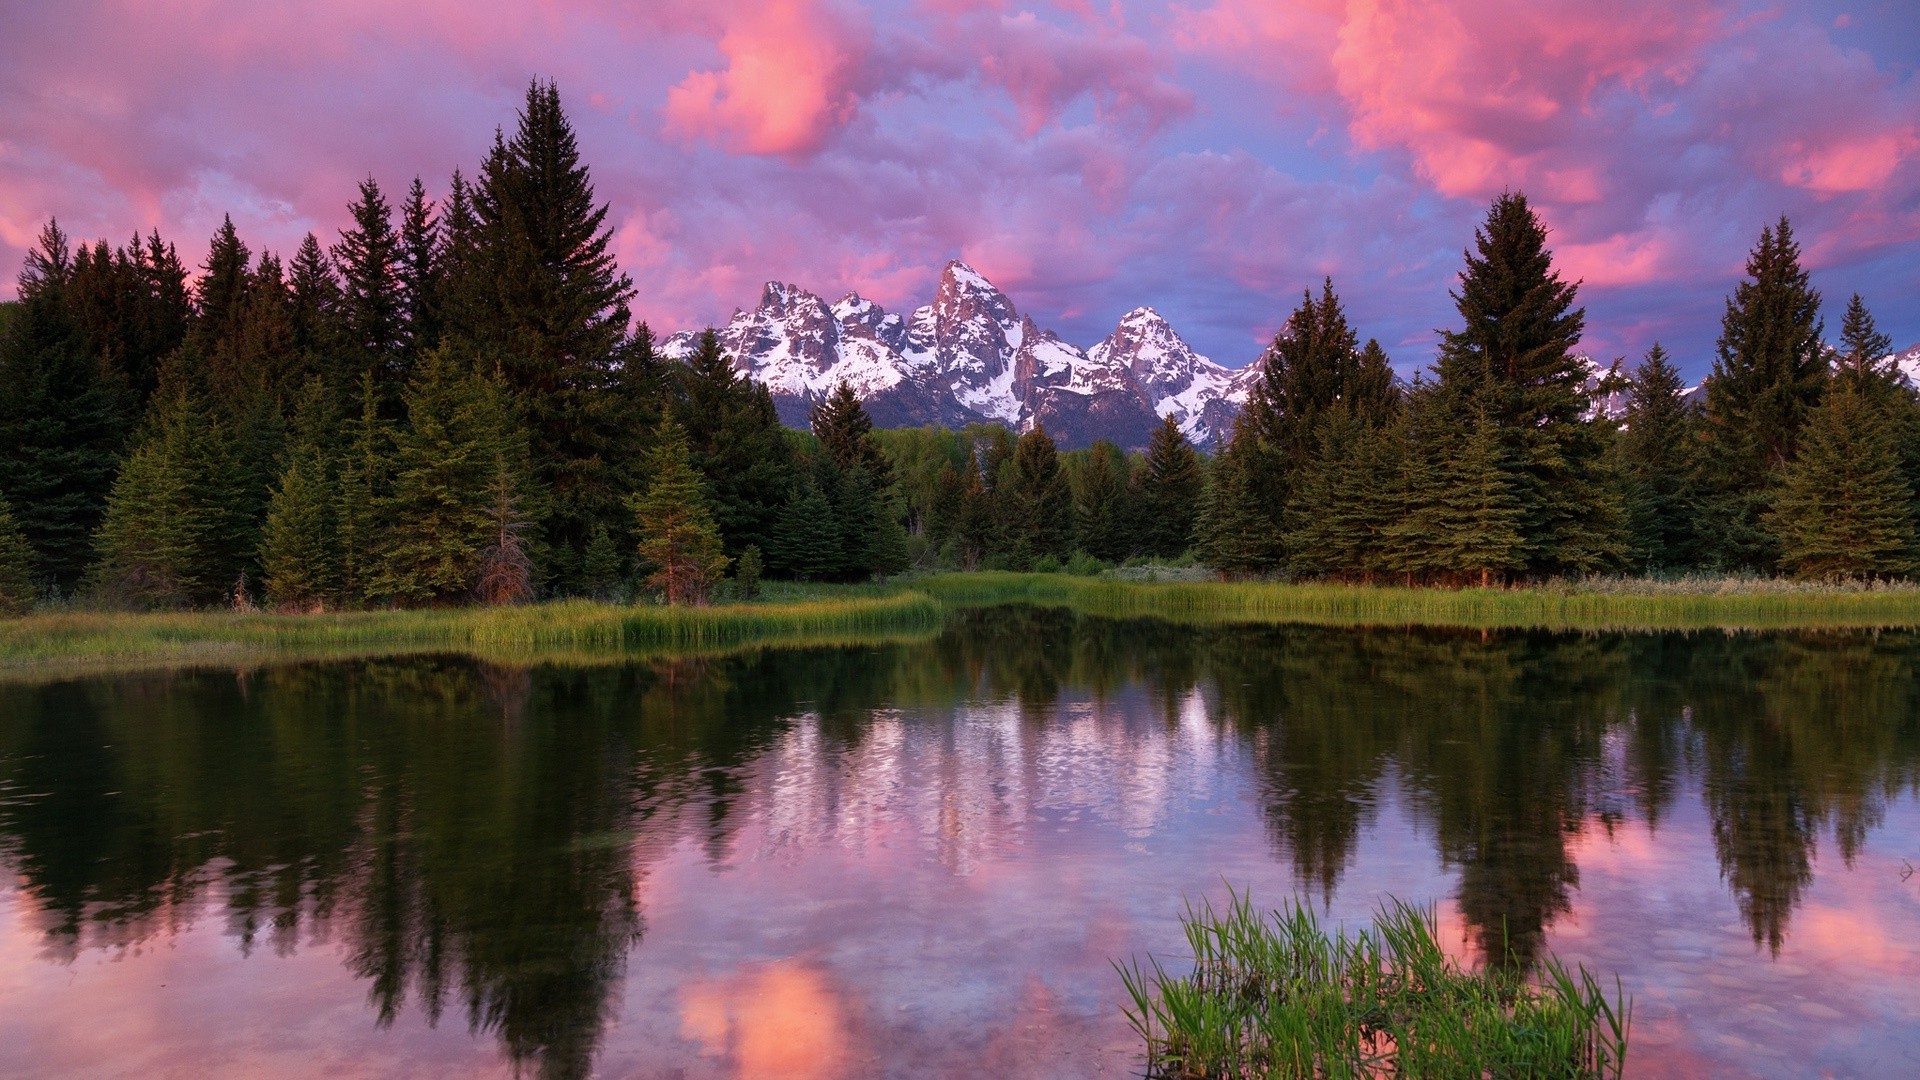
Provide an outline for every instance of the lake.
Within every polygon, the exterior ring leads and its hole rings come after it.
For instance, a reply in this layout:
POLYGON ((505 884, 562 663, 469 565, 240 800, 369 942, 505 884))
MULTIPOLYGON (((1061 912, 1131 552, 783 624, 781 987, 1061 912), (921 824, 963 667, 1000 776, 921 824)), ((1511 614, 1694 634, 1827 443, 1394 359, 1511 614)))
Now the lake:
POLYGON ((1009 607, 970 613, 928 640, 690 659, 519 666, 452 656, 417 656, 0 684, 0 1074, 11 1076, 1133 1076, 1142 1069, 1112 961, 1154 954, 1179 967, 1182 903, 1245 888, 1269 906, 1298 895, 1335 920, 1364 921, 1388 895, 1434 907, 1444 940, 1465 959, 1527 964, 1547 951, 1618 978, 1635 1003, 1630 1075, 1888 1076, 1920 1074, 1920 875, 1902 876, 1920 857, 1920 637, 1908 632, 1599 634, 1174 625, 1009 607))

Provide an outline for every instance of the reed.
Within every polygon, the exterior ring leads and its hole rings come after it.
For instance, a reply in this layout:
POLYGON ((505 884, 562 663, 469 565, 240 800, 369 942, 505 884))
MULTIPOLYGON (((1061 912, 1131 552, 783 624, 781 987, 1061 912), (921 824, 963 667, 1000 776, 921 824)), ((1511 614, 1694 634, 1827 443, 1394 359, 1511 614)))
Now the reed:
POLYGON ((1887 628, 1920 626, 1920 587, 1909 585, 1826 586, 1768 579, 1698 578, 1673 580, 1599 579, 1514 588, 1474 589, 1413 588, 1308 583, 1145 582, 1039 574, 976 573, 939 575, 916 579, 913 586, 950 605, 971 607, 1018 603, 1068 607, 1093 615, 1118 618, 1148 617, 1192 623, 1254 622, 1335 625, 1425 625, 1476 628, 1533 628, 1574 630, 1687 629, 1887 628))
POLYGON ((1125 1015, 1148 1046, 1148 1076, 1186 1080, 1220 1077, 1462 1077, 1619 1078, 1625 1066, 1632 1006, 1619 992, 1610 1000, 1584 967, 1571 971, 1550 957, 1532 982, 1505 970, 1466 971, 1436 943, 1433 913, 1394 901, 1384 905, 1372 925, 1350 936, 1325 932, 1308 906, 1296 904, 1262 915, 1244 894, 1234 894, 1226 912, 1189 905, 1182 922, 1195 960, 1191 974, 1171 976, 1160 963, 1116 965, 1132 1003, 1125 1015))
POLYGON ((446 651, 493 657, 541 658, 714 652, 761 644, 813 644, 868 639, 877 635, 928 634, 944 625, 949 609, 922 592, 897 591, 697 608, 610 605, 585 601, 567 601, 508 608, 461 608, 306 615, 242 614, 215 612, 158 614, 48 613, 0 622, 0 670, 40 669, 50 665, 104 667, 230 663, 254 659, 446 651))

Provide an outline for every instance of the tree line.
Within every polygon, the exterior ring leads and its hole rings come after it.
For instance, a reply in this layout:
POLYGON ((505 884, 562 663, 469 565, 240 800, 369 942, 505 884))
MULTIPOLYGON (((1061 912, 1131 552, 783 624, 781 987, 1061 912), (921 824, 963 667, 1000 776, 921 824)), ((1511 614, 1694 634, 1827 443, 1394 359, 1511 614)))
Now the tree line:
POLYGON ((1465 584, 1608 572, 1787 571, 1820 578, 1904 576, 1915 567, 1920 398, 1883 359, 1892 350, 1856 295, 1833 350, 1788 221, 1766 228, 1728 305, 1714 368, 1695 401, 1658 344, 1631 374, 1600 378, 1572 351, 1585 325, 1573 285, 1553 269, 1544 226, 1518 193, 1494 201, 1459 281, 1459 328, 1445 331, 1433 369, 1402 383, 1376 341, 1361 344, 1330 281, 1303 298, 1266 353, 1252 398, 1210 460, 1167 418, 1140 455, 1106 442, 1064 454, 1042 428, 875 431, 855 392, 843 385, 816 407, 807 433, 782 428, 767 389, 736 372, 709 330, 684 361, 662 356, 610 251, 611 234, 554 84, 530 84, 511 137, 500 131, 471 181, 458 169, 437 201, 416 177, 396 205, 370 176, 349 205, 351 224, 330 244, 309 233, 289 259, 251 249, 226 219, 194 275, 160 234, 76 246, 50 221, 24 263, 16 302, 0 306, 0 606, 17 612, 48 596, 147 609, 261 603, 286 611, 653 593, 675 603, 754 594, 762 577, 849 582, 921 567, 1040 569, 1190 558, 1225 574, 1465 584), (1625 388, 1625 418, 1599 415, 1594 394, 1625 388))

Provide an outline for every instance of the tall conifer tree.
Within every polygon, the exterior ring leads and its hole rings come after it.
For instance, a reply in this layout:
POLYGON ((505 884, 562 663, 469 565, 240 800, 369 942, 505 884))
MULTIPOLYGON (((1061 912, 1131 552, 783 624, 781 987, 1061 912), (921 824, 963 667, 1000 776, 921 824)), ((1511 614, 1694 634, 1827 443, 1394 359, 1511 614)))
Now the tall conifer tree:
POLYGON ((28 255, 18 280, 19 299, 11 323, 0 337, 0 489, 12 503, 17 524, 34 552, 35 578, 64 590, 76 586, 92 560, 92 537, 100 521, 116 469, 115 452, 122 440, 120 406, 87 351, 83 335, 68 314, 65 294, 73 266, 66 236, 51 220, 28 255))
POLYGON ((1125 506, 1129 481, 1129 462, 1118 446, 1108 440, 1097 440, 1091 448, 1085 464, 1073 480, 1075 535, 1079 548, 1099 559, 1117 562, 1129 556, 1131 546, 1125 506))
MULTIPOLYGON (((547 492, 544 529, 562 588, 571 588, 594 524, 611 519, 631 478, 619 460, 635 426, 636 405, 617 378, 634 289, 613 260, 607 205, 599 203, 555 84, 531 82, 512 139, 497 138, 471 193, 474 243, 462 254, 460 207, 451 200, 447 218, 449 258, 456 296, 452 299, 474 354, 498 372, 527 423, 540 486, 547 492)), ((762 519, 751 539, 763 542, 766 521, 762 519)), ((697 438, 712 434, 691 428, 697 438)))
POLYGON ((699 472, 694 469, 684 430, 671 416, 664 420, 648 468, 653 480, 645 494, 632 497, 630 506, 640 525, 640 558, 649 570, 648 582, 671 604, 704 604, 713 585, 718 582, 730 561, 723 551, 718 527, 709 511, 699 472))
POLYGON ((17 525, 9 503, 0 496, 0 616, 18 616, 30 610, 38 595, 33 578, 33 552, 17 525))
POLYGON ((1794 455, 1800 429, 1821 395, 1825 373, 1821 300, 1800 263, 1800 249, 1784 216, 1775 226, 1765 228, 1747 260, 1747 277, 1727 300, 1714 366, 1704 383, 1703 453, 1699 462, 1701 495, 1699 535, 1713 538, 1712 561, 1720 569, 1771 569, 1779 555, 1777 536, 1764 525, 1772 479, 1794 455))
POLYGON ((406 379, 407 305, 401 237, 393 228, 391 209, 377 182, 371 176, 359 183, 359 197, 348 207, 354 224, 343 232, 332 253, 343 284, 339 306, 343 368, 335 373, 341 385, 355 385, 363 374, 371 374, 388 403, 387 415, 396 416, 395 406, 406 379))
POLYGON ((1825 580, 1892 577, 1911 573, 1915 564, 1915 530, 1912 491, 1901 472, 1901 463, 1888 416, 1853 388, 1841 383, 1813 411, 1803 429, 1798 455, 1783 468, 1782 484, 1766 522, 1779 538, 1783 563, 1799 576, 1825 580))
POLYGON ((1590 573, 1610 566, 1623 554, 1621 509, 1605 478, 1606 435, 1598 420, 1589 416, 1588 369, 1572 351, 1583 331, 1584 310, 1575 306, 1577 285, 1561 280, 1546 244, 1547 230, 1521 193, 1505 193, 1494 201, 1469 253, 1455 299, 1462 321, 1460 329, 1443 332, 1437 370, 1439 395, 1432 402, 1452 412, 1439 425, 1462 431, 1472 429, 1483 415, 1506 446, 1498 457, 1511 472, 1511 489, 1520 506, 1519 528, 1525 569, 1535 574, 1590 573))
POLYGON ((1031 569, 1035 562, 1048 556, 1064 559, 1069 553, 1072 539, 1071 492, 1059 465, 1057 445, 1038 423, 1018 440, 1000 500, 1002 526, 1006 531, 1010 558, 1016 569, 1031 569))
POLYGON ((1151 438, 1141 479, 1144 515, 1145 549, 1148 554, 1162 558, 1177 558, 1191 547, 1203 480, 1198 456, 1173 417, 1167 416, 1156 428, 1151 438))
POLYGON ((1695 550, 1692 531, 1695 514, 1691 492, 1694 418, 1682 399, 1683 381, 1662 347, 1655 342, 1630 379, 1624 431, 1620 439, 1621 469, 1628 523, 1628 566, 1641 573, 1690 565, 1695 550))

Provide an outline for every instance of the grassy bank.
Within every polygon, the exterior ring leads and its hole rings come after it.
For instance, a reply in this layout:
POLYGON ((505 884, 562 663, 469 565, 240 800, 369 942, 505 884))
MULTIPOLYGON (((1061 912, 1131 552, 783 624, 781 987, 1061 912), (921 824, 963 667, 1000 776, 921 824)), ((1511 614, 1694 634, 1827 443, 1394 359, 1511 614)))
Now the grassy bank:
POLYGON ((1119 969, 1132 1002, 1126 1014, 1147 1045, 1149 1076, 1162 1078, 1459 1076, 1587 1078, 1620 1077, 1627 1051, 1631 1006, 1617 994, 1611 1001, 1585 969, 1570 971, 1549 958, 1533 983, 1502 970, 1463 970, 1437 943, 1432 914, 1396 903, 1384 908, 1372 926, 1351 936, 1323 931, 1309 906, 1295 905, 1264 915, 1238 894, 1223 914, 1204 904, 1182 918, 1195 961, 1190 975, 1173 976, 1157 963, 1144 970, 1136 964, 1119 969))
POLYGON ((1325 584, 1118 581, 1108 578, 990 572, 938 575, 917 579, 913 586, 947 604, 964 607, 1017 603, 1068 607, 1090 614, 1115 618, 1148 617, 1195 623, 1261 622, 1336 625, 1426 625, 1474 628, 1615 629, 1705 629, 1864 628, 1920 626, 1920 587, 1831 587, 1761 579, 1601 580, 1524 588, 1456 590, 1325 584))
POLYGON ((986 572, 927 575, 892 586, 771 585, 766 600, 698 609, 566 601, 512 608, 358 612, 322 615, 48 612, 0 622, 0 673, 252 662, 266 659, 446 651, 503 659, 604 659, 648 653, 710 653, 760 645, 832 644, 926 635, 940 628, 954 609, 1020 603, 1059 607, 1111 618, 1149 617, 1194 624, 1260 623, 1573 629, 1710 629, 1856 628, 1920 626, 1920 588, 1838 589, 1762 581, 1677 582, 1603 581, 1556 587, 1459 591, 1313 584, 1126 581, 1063 575, 986 572))
POLYGON ((799 645, 866 641, 929 633, 943 625, 949 609, 921 592, 878 590, 705 608, 607 605, 585 601, 564 601, 517 608, 474 608, 303 615, 239 614, 220 612, 160 614, 51 613, 0 622, 0 672, 234 663, 281 658, 452 651, 506 659, 615 657, 651 653, 712 653, 771 643, 799 645))

